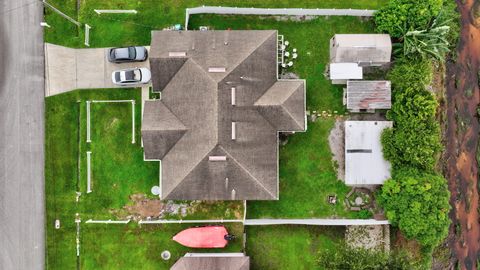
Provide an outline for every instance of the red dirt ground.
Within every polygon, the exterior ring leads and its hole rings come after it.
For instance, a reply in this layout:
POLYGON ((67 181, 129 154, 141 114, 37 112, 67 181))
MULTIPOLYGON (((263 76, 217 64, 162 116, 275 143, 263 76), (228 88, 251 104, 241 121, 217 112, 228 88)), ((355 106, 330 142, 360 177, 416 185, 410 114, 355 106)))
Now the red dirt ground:
POLYGON ((461 14, 461 25, 462 23, 460 42, 458 48, 458 57, 456 63, 448 63, 447 68, 447 114, 446 149, 445 158, 447 162, 446 173, 451 194, 450 202, 453 208, 450 215, 453 222, 451 233, 456 234, 452 241, 453 251, 462 269, 476 269, 476 263, 479 252, 479 243, 480 229, 478 207, 479 196, 477 187, 478 177, 478 164, 476 158, 476 154, 479 135, 479 125, 477 116, 477 107, 479 103, 479 91, 477 73, 480 66, 480 29, 474 26, 470 12, 475 0, 456 0, 461 14))

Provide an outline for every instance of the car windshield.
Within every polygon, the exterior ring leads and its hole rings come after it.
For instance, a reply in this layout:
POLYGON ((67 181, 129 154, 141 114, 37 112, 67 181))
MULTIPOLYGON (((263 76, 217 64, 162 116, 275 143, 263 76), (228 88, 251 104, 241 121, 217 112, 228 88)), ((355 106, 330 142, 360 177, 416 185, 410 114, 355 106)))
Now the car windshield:
POLYGON ((129 53, 128 48, 118 48, 113 50, 115 54, 115 58, 118 59, 128 59, 129 57, 129 53))
POLYGON ((141 71, 138 69, 133 71, 134 73, 134 80, 137 81, 141 81, 142 77, 141 71))
POLYGON ((129 47, 128 50, 129 54, 129 58, 131 59, 135 59, 136 55, 136 52, 135 47, 129 47))

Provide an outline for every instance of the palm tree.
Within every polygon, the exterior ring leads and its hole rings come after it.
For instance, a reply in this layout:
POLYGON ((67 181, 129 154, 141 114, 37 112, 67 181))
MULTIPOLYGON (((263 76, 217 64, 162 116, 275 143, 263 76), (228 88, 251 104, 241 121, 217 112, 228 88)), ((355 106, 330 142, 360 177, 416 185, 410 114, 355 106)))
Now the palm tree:
POLYGON ((432 58, 441 61, 445 61, 445 56, 450 50, 450 45, 447 38, 450 28, 447 24, 450 20, 439 14, 428 29, 424 30, 416 30, 408 31, 403 37, 403 44, 396 44, 395 53, 403 54, 403 56, 411 58, 432 58))

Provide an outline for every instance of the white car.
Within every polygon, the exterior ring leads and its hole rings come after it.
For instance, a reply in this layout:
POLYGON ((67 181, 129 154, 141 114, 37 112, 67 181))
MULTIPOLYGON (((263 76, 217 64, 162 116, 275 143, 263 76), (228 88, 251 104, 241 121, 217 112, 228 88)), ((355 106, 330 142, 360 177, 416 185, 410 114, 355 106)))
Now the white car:
POLYGON ((127 86, 129 85, 144 84, 148 83, 151 79, 151 73, 149 69, 145 68, 129 68, 131 69, 126 69, 114 71, 112 74, 112 82, 117 85, 127 86))

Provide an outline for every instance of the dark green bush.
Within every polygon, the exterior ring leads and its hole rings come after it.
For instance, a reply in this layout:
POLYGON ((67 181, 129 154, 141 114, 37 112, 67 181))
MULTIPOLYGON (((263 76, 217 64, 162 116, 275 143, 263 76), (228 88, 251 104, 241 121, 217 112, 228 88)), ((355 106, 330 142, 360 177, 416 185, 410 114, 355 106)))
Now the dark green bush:
POLYGON ((382 188, 377 195, 377 201, 385 210, 387 216, 392 225, 398 226, 405 236, 410 239, 416 239, 423 247, 434 247, 440 243, 448 234, 448 229, 450 224, 450 220, 448 216, 450 209, 449 199, 450 195, 448 190, 447 181, 440 175, 422 172, 415 169, 403 169, 395 172, 392 179, 385 182, 382 188))
POLYGON ((397 62, 391 71, 388 73, 387 78, 392 82, 392 86, 396 92, 402 91, 408 88, 419 89, 423 90, 424 89, 431 84, 433 71, 432 64, 428 61, 412 61, 402 60, 404 61, 397 62))
POLYGON ((385 130, 382 134, 382 141, 384 157, 392 163, 395 168, 405 166, 409 166, 425 170, 433 170, 435 166, 438 155, 442 148, 440 140, 440 129, 435 117, 437 102, 433 94, 425 90, 419 90, 411 88, 407 88, 402 92, 395 93, 395 101, 391 109, 387 114, 387 118, 394 121, 394 128, 385 130))
POLYGON ((438 15, 443 5, 443 0, 424 0, 420 1, 416 0, 391 0, 385 7, 378 10, 375 14, 374 19, 377 27, 377 31, 387 33, 396 38, 400 38, 407 32, 411 30, 425 30, 432 21, 432 19, 438 15))

